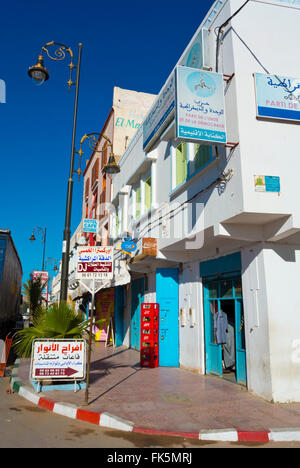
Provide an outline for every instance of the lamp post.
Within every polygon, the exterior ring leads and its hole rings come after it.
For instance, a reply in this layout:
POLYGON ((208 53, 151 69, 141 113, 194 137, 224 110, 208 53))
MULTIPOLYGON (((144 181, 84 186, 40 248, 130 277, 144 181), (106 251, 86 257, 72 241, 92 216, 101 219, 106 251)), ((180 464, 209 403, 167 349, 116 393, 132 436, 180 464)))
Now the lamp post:
MULTIPOLYGON (((49 257, 45 260, 45 269, 47 272, 47 264, 53 265, 54 264, 53 270, 54 272, 58 271, 58 270, 55 258, 49 257)), ((50 302, 51 300, 51 286, 50 279, 51 281, 51 276, 49 275, 47 287, 47 298, 46 302, 48 307, 49 297, 50 295, 50 302), (49 290, 49 283, 50 285, 50 293, 49 290)))
POLYGON ((46 240, 46 236, 47 228, 45 227, 44 229, 40 227, 35 227, 32 232, 32 234, 29 240, 31 241, 35 241, 36 239, 35 235, 33 234, 37 233, 39 235, 40 233, 42 237, 43 249, 42 266, 41 271, 44 271, 45 261, 45 254, 46 240))
POLYGON ((71 61, 69 65, 70 71, 69 81, 67 82, 70 91, 71 86, 75 84, 75 94, 73 118, 73 124, 71 150, 70 166, 69 177, 67 187, 67 197, 66 204, 65 225, 63 235, 62 271, 61 276, 60 301, 67 301, 68 281, 69 260, 70 248, 70 234, 72 201, 73 189, 73 180, 74 166, 75 148, 76 128, 79 87, 82 43, 78 43, 78 57, 77 66, 74 65, 73 60, 73 53, 71 48, 63 44, 53 41, 44 45, 39 56, 37 64, 29 68, 28 73, 31 78, 38 84, 41 84, 49 79, 49 72, 44 66, 44 62, 43 53, 45 52, 50 59, 56 61, 64 60, 67 52, 69 54, 71 61), (72 82, 72 72, 75 67, 76 69, 76 82, 72 82), (58 47, 57 48, 52 56, 48 49, 48 48, 52 46, 58 47))

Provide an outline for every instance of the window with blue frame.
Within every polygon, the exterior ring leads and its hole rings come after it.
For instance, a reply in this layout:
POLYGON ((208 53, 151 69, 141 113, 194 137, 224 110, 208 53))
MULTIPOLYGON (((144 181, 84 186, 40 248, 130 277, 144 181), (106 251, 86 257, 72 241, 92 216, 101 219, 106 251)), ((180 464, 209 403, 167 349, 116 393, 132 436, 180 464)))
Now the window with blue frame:
POLYGON ((174 189, 182 184, 198 172, 205 168, 214 159, 213 155, 212 146, 205 144, 198 144, 182 142, 175 148, 174 147, 172 162, 173 166, 172 187, 174 189))

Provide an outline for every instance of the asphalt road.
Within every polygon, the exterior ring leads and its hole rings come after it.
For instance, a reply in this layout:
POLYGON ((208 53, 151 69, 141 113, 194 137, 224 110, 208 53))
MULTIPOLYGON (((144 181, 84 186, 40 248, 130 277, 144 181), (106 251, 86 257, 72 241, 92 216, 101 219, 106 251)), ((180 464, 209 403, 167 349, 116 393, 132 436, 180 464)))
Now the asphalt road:
MULTIPOLYGON (((254 443, 249 444, 233 443, 223 443, 205 442, 173 437, 166 437, 135 434, 103 429, 95 425, 67 418, 47 411, 29 402, 17 394, 8 394, 9 384, 9 377, 0 378, 0 448, 93 448, 126 449, 142 448, 153 449, 159 448, 177 449, 185 449, 194 453, 196 448, 262 448, 285 447, 289 448, 300 447, 300 443, 277 444, 273 443, 262 444, 254 443)), ((107 457, 111 454, 119 453, 112 450, 103 452, 100 456, 107 457)), ((138 466, 143 466, 142 460, 138 466)))

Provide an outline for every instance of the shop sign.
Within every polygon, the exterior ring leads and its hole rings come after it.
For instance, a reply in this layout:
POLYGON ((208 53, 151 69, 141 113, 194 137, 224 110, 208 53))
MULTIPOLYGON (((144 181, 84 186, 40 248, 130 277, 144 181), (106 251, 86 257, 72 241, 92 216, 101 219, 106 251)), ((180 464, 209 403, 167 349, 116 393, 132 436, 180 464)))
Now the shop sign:
POLYGON ((78 247, 77 252, 77 264, 76 279, 93 279, 98 280, 105 279, 113 279, 113 247, 99 247, 89 246, 87 247, 78 247))
POLYGON ((147 115, 143 123, 143 149, 148 152, 157 137, 158 138, 166 126, 170 119, 173 114, 172 112, 175 106, 175 75, 173 72, 172 74, 161 91, 158 97, 155 101, 151 109, 147 115))
POLYGON ((260 117, 285 120, 300 121, 300 79, 275 75, 268 75, 257 73, 254 74, 255 81, 257 117, 260 118, 260 117))
POLYGON ((32 348, 31 367, 30 374, 32 379, 38 380, 41 379, 64 379, 82 380, 85 378, 86 360, 86 342, 82 339, 47 339, 43 340, 34 340, 32 348))
POLYGON ((262 192, 280 192, 280 177, 274 176, 255 175, 254 177, 255 191, 262 192))
POLYGON ((157 238, 153 238, 147 237, 149 238, 144 237, 142 240, 142 253, 146 255, 155 256, 157 256, 157 238))
POLYGON ((92 233, 97 233, 98 231, 98 220, 94 219, 84 219, 83 222, 83 232, 92 233))
POLYGON ((124 240, 121 244, 121 248, 122 252, 130 256, 131 256, 131 253, 137 249, 137 244, 131 239, 133 238, 129 236, 124 239, 124 240))
POLYGON ((182 66, 178 66, 176 70, 176 138, 182 140, 220 144, 226 144, 226 136, 225 113, 224 98, 223 75, 218 73, 204 71, 189 67, 182 66))

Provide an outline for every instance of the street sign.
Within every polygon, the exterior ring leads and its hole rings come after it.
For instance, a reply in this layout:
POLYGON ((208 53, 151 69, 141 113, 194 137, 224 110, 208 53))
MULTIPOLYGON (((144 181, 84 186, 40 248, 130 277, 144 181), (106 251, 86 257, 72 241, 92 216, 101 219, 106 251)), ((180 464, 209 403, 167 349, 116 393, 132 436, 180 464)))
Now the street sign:
POLYGON ((34 340, 32 353, 30 374, 32 379, 63 379, 82 380, 85 378, 86 358, 86 342, 82 339, 45 339, 43 340, 34 340))
POLYGON ((79 247, 77 250, 77 264, 76 279, 93 279, 97 280, 106 279, 113 279, 113 247, 101 247, 87 246, 85 247, 79 247))
POLYGON ((97 233, 98 231, 98 220, 96 219, 84 219, 83 222, 83 232, 92 233, 97 233))

